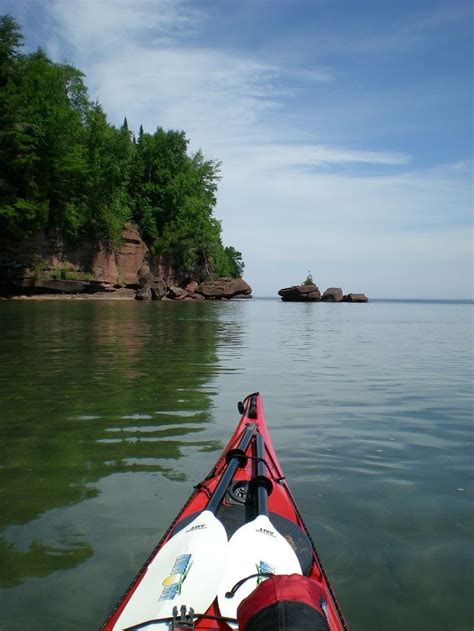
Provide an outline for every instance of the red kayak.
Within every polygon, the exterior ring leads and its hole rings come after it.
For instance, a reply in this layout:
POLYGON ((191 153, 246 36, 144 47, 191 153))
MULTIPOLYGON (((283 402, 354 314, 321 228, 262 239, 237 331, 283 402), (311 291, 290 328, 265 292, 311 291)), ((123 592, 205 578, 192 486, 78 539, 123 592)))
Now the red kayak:
POLYGON ((238 405, 242 416, 231 439, 211 472, 197 487, 146 562, 102 628, 106 631, 138 631, 142 629, 201 629, 253 631, 271 631, 305 629, 317 631, 334 631, 348 628, 310 536, 289 489, 273 448, 265 421, 261 396, 255 392, 238 405))

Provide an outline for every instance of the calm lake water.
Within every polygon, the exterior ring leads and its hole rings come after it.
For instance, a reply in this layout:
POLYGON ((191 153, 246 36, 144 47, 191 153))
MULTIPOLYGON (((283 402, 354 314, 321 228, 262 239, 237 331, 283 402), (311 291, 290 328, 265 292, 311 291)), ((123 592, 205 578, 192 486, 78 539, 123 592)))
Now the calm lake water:
POLYGON ((275 300, 258 299, 217 304, 66 301, 42 302, 0 302, 0 630, 93 630, 98 628, 196 484, 208 473, 238 420, 236 401, 258 389, 264 396, 266 415, 276 451, 349 623, 354 631, 446 630, 471 631, 474 626, 473 593, 473 303, 372 302, 368 304, 285 304, 275 300))

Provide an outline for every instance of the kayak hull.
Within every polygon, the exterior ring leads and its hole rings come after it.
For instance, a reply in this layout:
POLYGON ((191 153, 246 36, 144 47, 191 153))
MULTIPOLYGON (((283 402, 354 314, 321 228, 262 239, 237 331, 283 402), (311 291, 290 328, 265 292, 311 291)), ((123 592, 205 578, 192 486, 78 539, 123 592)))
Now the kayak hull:
MULTIPOLYGON (((125 620, 134 620, 126 613, 136 608, 139 597, 143 601, 149 572, 157 570, 154 562, 158 554, 163 552, 168 541, 196 520, 205 509, 225 470, 229 456, 236 447, 246 429, 255 425, 257 430, 263 437, 265 445, 265 460, 269 489, 268 503, 269 517, 276 530, 289 542, 297 556, 303 575, 314 581, 323 594, 324 610, 330 630, 337 631, 348 629, 315 547, 291 493, 273 447, 265 420, 262 399, 259 393, 247 396, 241 407, 242 416, 229 442, 213 468, 205 479, 196 486, 192 494, 136 576, 129 588, 117 604, 114 610, 102 627, 102 631, 115 631, 126 629, 125 620)), ((247 459, 243 458, 216 513, 216 517, 224 526, 228 539, 240 528, 256 517, 254 504, 252 479, 254 474, 254 464, 251 446, 246 451, 247 459)), ((206 612, 194 611, 207 614, 213 619, 196 619, 195 629, 229 630, 228 622, 216 619, 221 615, 216 598, 206 612)), ((133 624, 150 620, 151 610, 144 605, 142 617, 133 624)), ((170 625, 158 625, 146 626, 146 629, 167 629, 170 625)), ((156 594, 160 586, 156 586, 149 594, 156 594)), ((193 602, 188 602, 188 606, 193 607, 193 602)))

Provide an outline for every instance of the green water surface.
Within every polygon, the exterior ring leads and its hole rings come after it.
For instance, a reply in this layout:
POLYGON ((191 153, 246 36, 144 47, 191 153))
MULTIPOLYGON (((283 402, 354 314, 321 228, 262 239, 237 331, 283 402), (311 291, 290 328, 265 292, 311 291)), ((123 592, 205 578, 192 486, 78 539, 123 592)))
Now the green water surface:
POLYGON ((261 390, 274 446, 352 630, 440 629, 471 630, 474 624, 473 593, 472 303, 370 303, 366 305, 285 304, 272 300, 195 304, 74 301, 0 302, 0 630, 97 629, 193 489, 212 467, 238 419, 235 403, 247 393, 261 390))

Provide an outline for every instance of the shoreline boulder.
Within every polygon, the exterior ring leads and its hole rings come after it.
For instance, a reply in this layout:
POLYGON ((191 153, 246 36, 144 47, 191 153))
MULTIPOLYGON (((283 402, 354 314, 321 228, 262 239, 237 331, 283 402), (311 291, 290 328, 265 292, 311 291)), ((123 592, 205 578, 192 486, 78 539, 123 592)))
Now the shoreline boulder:
POLYGON ((141 287, 136 291, 135 295, 135 299, 141 301, 145 301, 150 300, 152 299, 152 295, 151 290, 148 286, 143 286, 145 287, 141 287))
POLYGON ((155 300, 159 300, 163 299, 166 294, 166 287, 162 279, 158 278, 152 282, 150 287, 152 299, 155 300))
POLYGON ((200 283, 194 292, 203 296, 208 300, 231 299, 237 296, 250 296, 252 291, 250 286, 241 278, 234 278, 226 277, 200 283))
POLYGON ((188 292, 184 289, 176 286, 169 286, 166 295, 169 298, 176 300, 182 300, 186 297, 188 296, 188 292))
POLYGON ((199 284, 196 280, 191 280, 186 284, 184 288, 188 293, 193 294, 194 294, 199 284))

